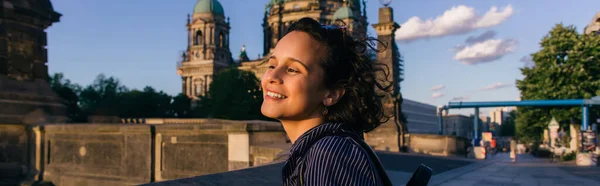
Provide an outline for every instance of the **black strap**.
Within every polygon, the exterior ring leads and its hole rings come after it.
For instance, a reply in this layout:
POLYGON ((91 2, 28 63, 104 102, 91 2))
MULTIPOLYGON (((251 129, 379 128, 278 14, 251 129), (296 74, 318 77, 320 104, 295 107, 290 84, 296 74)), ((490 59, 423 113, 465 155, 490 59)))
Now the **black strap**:
MULTIPOLYGON (((375 153, 367 143, 361 138, 355 134, 348 132, 339 131, 335 131, 335 132, 330 133, 321 137, 322 138, 328 136, 332 136, 349 137, 351 138, 359 144, 368 154, 368 155, 372 162, 375 166, 377 170, 376 170, 384 186, 392 186, 392 183, 384 168, 379 159, 375 153)), ((302 172, 303 168, 302 166, 300 169, 299 177, 300 185, 302 186, 303 184, 303 179, 302 175, 303 171, 302 172)), ((315 143, 311 144, 309 145, 311 146, 315 143)), ((321 140, 319 139, 314 142, 321 140)))

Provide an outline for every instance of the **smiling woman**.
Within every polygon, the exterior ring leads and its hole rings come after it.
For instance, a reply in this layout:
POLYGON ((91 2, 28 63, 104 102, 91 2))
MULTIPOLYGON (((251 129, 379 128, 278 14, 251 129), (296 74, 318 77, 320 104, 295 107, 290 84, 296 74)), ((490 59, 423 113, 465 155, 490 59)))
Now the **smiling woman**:
POLYGON ((288 32, 277 44, 268 60, 269 68, 265 73, 261 82, 264 99, 261 110, 264 115, 280 121, 293 144, 290 155, 283 169, 283 177, 284 185, 392 185, 378 159, 369 146, 365 144, 362 133, 372 130, 390 117, 384 115, 381 98, 376 92, 386 92, 391 90, 391 81, 383 85, 376 80, 377 72, 384 72, 381 65, 370 60, 364 53, 367 46, 367 39, 355 39, 348 35, 343 26, 323 25, 311 18, 304 18, 291 25, 288 32))

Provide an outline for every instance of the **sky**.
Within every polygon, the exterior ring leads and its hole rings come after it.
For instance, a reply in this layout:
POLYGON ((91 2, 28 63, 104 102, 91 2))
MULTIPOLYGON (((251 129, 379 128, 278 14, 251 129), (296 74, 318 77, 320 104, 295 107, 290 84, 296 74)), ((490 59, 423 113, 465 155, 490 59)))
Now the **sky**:
MULTIPOLYGON (((394 9, 394 20, 402 26, 396 33, 396 41, 404 58, 404 80, 401 85, 404 98, 437 106, 446 105, 450 101, 515 101, 520 95, 515 83, 517 79, 522 79, 520 68, 532 63, 527 56, 539 50, 539 41, 557 24, 574 25, 581 32, 600 9, 600 1, 596 0, 469 0, 439 0, 405 1, 394 0, 389 6, 394 9)), ((58 23, 53 24, 48 30, 49 73, 62 73, 73 82, 82 85, 89 85, 100 74, 116 77, 127 87, 139 89, 150 86, 172 95, 178 94, 181 90, 181 79, 176 72, 176 62, 187 44, 186 18, 192 11, 197 0, 51 0, 55 10, 63 15, 58 23)), ((234 57, 238 55, 242 45, 246 45, 246 50, 250 58, 254 59, 262 52, 263 38, 261 25, 265 6, 270 0, 219 0, 231 22, 230 39, 230 49, 234 57)), ((367 0, 367 17, 370 24, 377 22, 378 10, 381 6, 380 0, 367 0)), ((471 114, 473 109, 464 109, 450 113, 471 114)), ((374 36, 375 32, 371 27, 368 33, 374 36)), ((481 109, 486 116, 489 109, 481 109)))

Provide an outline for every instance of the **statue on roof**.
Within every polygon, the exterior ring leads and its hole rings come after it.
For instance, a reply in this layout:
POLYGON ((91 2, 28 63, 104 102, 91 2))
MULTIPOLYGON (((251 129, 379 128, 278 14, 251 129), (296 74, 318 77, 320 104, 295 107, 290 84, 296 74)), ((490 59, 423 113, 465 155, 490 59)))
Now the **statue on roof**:
POLYGON ((238 58, 240 62, 249 61, 250 61, 250 60, 245 50, 245 45, 242 45, 242 48, 240 54, 238 58))

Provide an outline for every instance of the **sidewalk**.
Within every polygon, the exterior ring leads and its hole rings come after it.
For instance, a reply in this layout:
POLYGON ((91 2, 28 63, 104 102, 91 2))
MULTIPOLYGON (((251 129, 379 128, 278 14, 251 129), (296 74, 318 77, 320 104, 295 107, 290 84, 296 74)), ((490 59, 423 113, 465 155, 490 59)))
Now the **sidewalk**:
POLYGON ((586 172, 597 172, 600 167, 576 167, 572 164, 556 163, 551 163, 546 159, 536 158, 530 155, 518 155, 516 163, 511 162, 508 153, 499 153, 495 156, 492 156, 485 160, 439 175, 433 177, 429 185, 450 186, 482 186, 486 185, 495 186, 551 186, 566 185, 570 186, 577 185, 600 185, 600 181, 573 175, 565 170, 575 169, 586 172))

